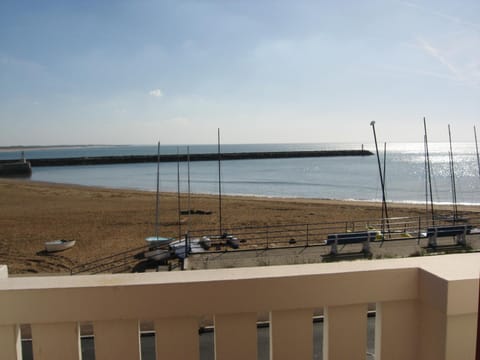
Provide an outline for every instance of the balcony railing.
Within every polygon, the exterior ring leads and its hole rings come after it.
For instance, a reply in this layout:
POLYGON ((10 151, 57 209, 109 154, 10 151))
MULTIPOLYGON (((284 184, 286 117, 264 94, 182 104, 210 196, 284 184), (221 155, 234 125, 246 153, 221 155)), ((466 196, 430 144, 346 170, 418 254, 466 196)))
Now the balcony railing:
POLYGON ((81 359, 80 323, 92 323, 94 336, 95 359, 141 359, 139 322, 151 321, 154 325, 157 359, 199 359, 199 326, 204 319, 213 318, 215 359, 257 359, 257 320, 268 313, 270 359, 312 359, 314 346, 312 318, 314 314, 323 314, 323 360, 367 359, 367 309, 375 306, 375 359, 474 360, 476 351, 479 293, 480 253, 400 259, 233 269, 137 274, 30 277, 8 277, 7 266, 0 266, 0 359, 22 359, 20 325, 30 324, 34 359, 81 359))

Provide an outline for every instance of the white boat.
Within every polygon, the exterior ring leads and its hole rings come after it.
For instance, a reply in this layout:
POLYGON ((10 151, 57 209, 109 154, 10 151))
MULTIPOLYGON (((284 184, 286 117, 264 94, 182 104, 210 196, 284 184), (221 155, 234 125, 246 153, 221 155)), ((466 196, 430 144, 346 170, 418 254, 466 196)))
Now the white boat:
POLYGON ((45 243, 45 250, 48 252, 53 252, 62 251, 70 248, 74 246, 76 242, 75 240, 68 240, 60 239, 62 240, 57 240, 46 242, 45 243))
POLYGON ((149 237, 145 238, 145 240, 150 247, 157 247, 168 244, 174 240, 174 238, 166 237, 154 236, 149 237))

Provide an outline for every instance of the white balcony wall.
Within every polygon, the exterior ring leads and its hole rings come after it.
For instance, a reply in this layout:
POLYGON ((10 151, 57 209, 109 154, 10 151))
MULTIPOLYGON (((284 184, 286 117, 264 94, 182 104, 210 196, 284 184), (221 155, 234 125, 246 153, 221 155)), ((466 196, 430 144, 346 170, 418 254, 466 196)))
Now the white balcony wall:
POLYGON ((154 321, 156 332, 157 359, 199 359, 198 324, 205 316, 214 318, 216 359, 255 359, 257 355, 255 321, 258 313, 270 313, 270 354, 272 359, 312 359, 313 351, 312 314, 323 307, 325 316, 323 347, 325 360, 366 359, 366 312, 368 304, 377 303, 375 343, 376 360, 408 359, 463 360, 475 359, 480 265, 480 253, 417 258, 251 268, 159 273, 83 276, 9 277, 5 266, 0 266, 0 359, 21 359, 18 325, 31 323, 34 359, 80 359, 78 322, 90 322, 94 326, 96 359, 140 359, 138 321, 154 321))

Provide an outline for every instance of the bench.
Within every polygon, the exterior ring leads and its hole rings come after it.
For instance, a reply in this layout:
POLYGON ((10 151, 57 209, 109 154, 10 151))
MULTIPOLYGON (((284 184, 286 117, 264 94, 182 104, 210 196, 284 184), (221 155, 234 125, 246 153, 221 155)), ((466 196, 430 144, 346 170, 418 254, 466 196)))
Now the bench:
POLYGON ((328 234, 327 239, 325 241, 325 245, 330 245, 331 249, 330 254, 335 256, 338 252, 338 245, 356 244, 361 243, 363 244, 362 250, 365 254, 370 252, 370 241, 374 241, 376 239, 377 231, 363 231, 361 232, 352 232, 344 233, 328 234))
POLYGON ((456 243, 459 245, 466 246, 466 235, 470 233, 470 232, 473 227, 472 225, 463 224, 461 225, 452 225, 434 226, 427 228, 428 246, 435 248, 437 245, 437 238, 442 237, 450 237, 448 236, 456 237, 456 243))

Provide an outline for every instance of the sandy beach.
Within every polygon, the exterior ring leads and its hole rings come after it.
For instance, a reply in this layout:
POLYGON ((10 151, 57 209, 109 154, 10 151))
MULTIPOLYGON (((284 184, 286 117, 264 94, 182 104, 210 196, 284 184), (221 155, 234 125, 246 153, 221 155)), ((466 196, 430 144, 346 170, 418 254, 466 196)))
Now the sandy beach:
MULTIPOLYGON (((155 193, 142 191, 108 189, 36 182, 25 180, 0 179, 0 264, 7 264, 11 274, 68 272, 72 266, 81 264, 125 250, 145 245, 144 237, 154 235, 155 221, 155 193), (44 254, 44 242, 57 239, 73 239, 77 242, 74 248, 54 255, 44 254)), ((225 227, 233 228, 237 227, 313 223, 381 218, 381 203, 301 199, 279 199, 248 197, 222 196, 222 221, 225 227)), ((180 219, 183 232, 188 226, 191 231, 218 228, 219 198, 213 195, 191 195, 191 209, 210 214, 182 215, 180 219)), ((177 237, 179 231, 177 194, 162 193, 160 197, 160 231, 162 236, 177 237)), ((389 217, 417 216, 425 214, 425 207, 401 204, 389 204, 389 217)), ((187 209, 187 194, 182 194, 181 199, 181 209, 187 209)), ((461 211, 480 213, 480 207, 466 207, 461 211)), ((445 208, 446 213, 451 209, 445 208)))

